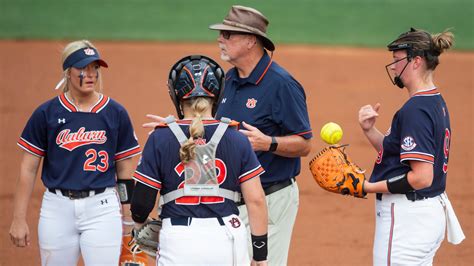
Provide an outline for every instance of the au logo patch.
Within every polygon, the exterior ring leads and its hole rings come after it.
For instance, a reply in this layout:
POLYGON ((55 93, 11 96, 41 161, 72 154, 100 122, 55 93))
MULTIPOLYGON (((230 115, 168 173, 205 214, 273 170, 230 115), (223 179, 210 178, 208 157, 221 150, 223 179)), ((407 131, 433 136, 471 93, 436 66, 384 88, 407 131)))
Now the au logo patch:
POLYGON ((95 55, 95 51, 94 50, 90 48, 86 48, 85 50, 84 48, 84 52, 85 54, 90 56, 95 55))
POLYGON ((401 148, 406 151, 410 151, 414 149, 417 145, 415 142, 414 138, 410 136, 406 136, 403 140, 403 143, 401 144, 401 148))
POLYGON ((257 100, 253 98, 249 98, 247 101, 246 106, 247 108, 252 109, 256 107, 257 101, 257 100))
POLYGON ((240 227, 241 223, 238 218, 233 217, 233 218, 228 221, 231 223, 231 224, 233 228, 237 228, 240 227))

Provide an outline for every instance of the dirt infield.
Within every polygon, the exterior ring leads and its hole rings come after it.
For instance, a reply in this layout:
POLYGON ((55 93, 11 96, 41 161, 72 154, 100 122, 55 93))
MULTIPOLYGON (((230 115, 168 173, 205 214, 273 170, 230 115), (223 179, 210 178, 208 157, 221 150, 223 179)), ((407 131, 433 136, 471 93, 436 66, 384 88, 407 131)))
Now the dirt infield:
MULTIPOLYGON (((291 72, 306 90, 310 119, 315 136, 311 155, 303 159, 303 169, 298 179, 301 195, 301 203, 293 237, 288 265, 370 265, 374 230, 374 198, 371 194, 367 200, 344 197, 328 193, 319 188, 312 179, 307 166, 309 161, 323 146, 318 136, 320 127, 329 120, 339 123, 344 129, 343 143, 351 143, 348 151, 353 159, 370 174, 376 154, 365 139, 358 125, 357 113, 361 105, 382 103, 378 127, 383 131, 388 129, 393 115, 407 98, 407 93, 391 85, 383 68, 391 59, 391 54, 382 49, 331 48, 306 46, 278 46, 273 58, 291 72)), ((22 152, 15 144, 27 120, 35 108, 58 93, 53 89, 60 78, 61 69, 60 54, 65 42, 27 41, 0 41, 0 148, 0 168, 3 172, 0 191, 0 245, 0 265, 40 265, 37 235, 37 225, 40 205, 44 187, 38 178, 29 206, 28 221, 32 235, 32 245, 27 248, 13 248, 8 233, 12 217, 14 190, 19 171, 19 163, 22 152)), ((441 57, 435 80, 450 109, 453 136, 451 146, 447 190, 467 238, 461 245, 455 246, 444 241, 435 259, 435 265, 470 265, 474 259, 474 237, 473 142, 473 124, 474 52, 449 52, 441 57)), ((145 114, 150 113, 165 115, 175 113, 165 86, 169 68, 179 58, 192 53, 202 53, 218 60, 218 50, 216 44, 197 44, 114 42, 95 42, 110 67, 103 71, 104 81, 104 92, 125 106, 130 113, 141 147, 146 143, 147 131, 140 126, 146 121, 145 114)), ((229 69, 229 64, 222 63, 223 68, 229 69)))

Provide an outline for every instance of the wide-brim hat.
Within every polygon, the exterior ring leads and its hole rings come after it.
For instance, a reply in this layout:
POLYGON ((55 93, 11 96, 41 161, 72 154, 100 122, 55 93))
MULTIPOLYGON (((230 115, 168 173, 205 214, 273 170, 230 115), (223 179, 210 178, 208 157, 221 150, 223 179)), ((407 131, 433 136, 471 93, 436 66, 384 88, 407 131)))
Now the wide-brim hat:
POLYGON ((233 5, 222 23, 214 24, 209 26, 210 29, 215 30, 225 30, 230 31, 243 32, 253 34, 259 36, 261 39, 264 47, 270 51, 275 51, 275 46, 272 41, 268 38, 266 33, 269 22, 267 18, 263 14, 257 10, 253 8, 237 5, 233 5))

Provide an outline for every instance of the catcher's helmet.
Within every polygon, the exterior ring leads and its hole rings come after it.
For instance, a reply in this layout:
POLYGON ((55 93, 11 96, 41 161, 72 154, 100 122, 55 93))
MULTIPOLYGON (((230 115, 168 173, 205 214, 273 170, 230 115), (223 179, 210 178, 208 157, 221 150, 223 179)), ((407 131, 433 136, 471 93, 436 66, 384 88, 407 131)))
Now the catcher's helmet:
POLYGON ((170 96, 176 108, 178 116, 181 120, 184 116, 181 107, 181 101, 195 97, 207 97, 215 99, 212 111, 212 115, 214 116, 218 105, 223 95, 225 75, 223 70, 215 61, 208 57, 201 55, 191 55, 183 58, 176 62, 174 66, 170 70, 168 82, 168 87, 170 96))

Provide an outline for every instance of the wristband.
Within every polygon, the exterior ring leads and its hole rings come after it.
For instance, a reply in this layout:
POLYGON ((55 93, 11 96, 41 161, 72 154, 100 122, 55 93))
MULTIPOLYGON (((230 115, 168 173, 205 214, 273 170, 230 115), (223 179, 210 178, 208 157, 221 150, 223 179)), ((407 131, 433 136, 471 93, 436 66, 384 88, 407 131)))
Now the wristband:
POLYGON ((391 178, 387 180, 387 187, 391 194, 404 194, 411 191, 414 191, 414 189, 409 183, 407 178, 407 174, 403 174, 403 175, 396 176, 391 178))
POLYGON ((133 192, 135 185, 135 181, 132 179, 117 179, 117 190, 121 204, 130 204, 133 193, 133 192))
POLYGON ((251 235, 253 254, 253 260, 257 261, 262 261, 267 260, 268 248, 267 244, 268 240, 268 238, 267 234, 259 236, 254 236, 253 234, 251 235))
POLYGON ((268 151, 273 152, 277 150, 278 144, 277 140, 276 140, 275 136, 272 136, 271 139, 272 141, 268 151))

